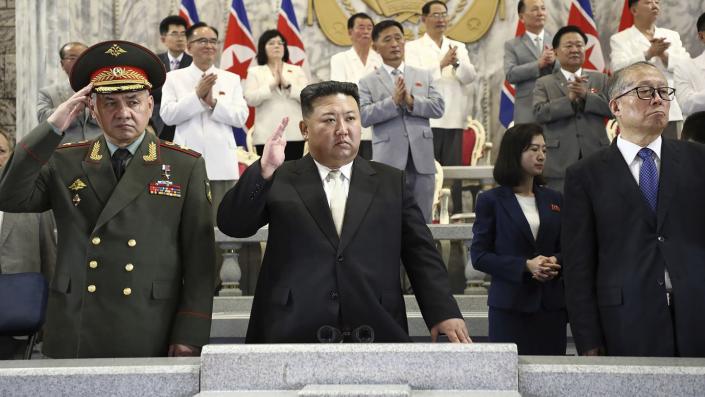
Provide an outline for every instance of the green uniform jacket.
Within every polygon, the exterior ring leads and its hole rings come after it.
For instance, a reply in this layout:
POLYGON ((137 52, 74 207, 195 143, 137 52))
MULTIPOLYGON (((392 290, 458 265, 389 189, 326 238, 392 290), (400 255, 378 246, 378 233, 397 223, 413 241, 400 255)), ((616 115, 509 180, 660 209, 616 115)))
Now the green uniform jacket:
POLYGON ((113 171, 104 135, 94 141, 58 146, 62 138, 43 122, 20 142, 0 178, 0 210, 10 212, 40 212, 53 209, 58 231, 58 254, 55 275, 51 281, 43 350, 48 357, 63 358, 166 356, 169 345, 176 343, 201 346, 209 341, 212 308, 215 261, 214 232, 211 218, 210 193, 204 162, 198 153, 159 140, 154 134, 147 133, 118 183, 113 171))

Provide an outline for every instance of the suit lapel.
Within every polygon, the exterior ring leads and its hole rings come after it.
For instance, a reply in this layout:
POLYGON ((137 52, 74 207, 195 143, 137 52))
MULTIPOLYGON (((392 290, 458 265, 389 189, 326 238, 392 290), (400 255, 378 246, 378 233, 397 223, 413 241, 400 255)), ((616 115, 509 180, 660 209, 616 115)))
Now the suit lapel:
POLYGON ((538 59, 540 55, 537 47, 530 37, 525 33, 520 39, 524 44, 532 55, 537 59, 538 59))
POLYGON ((179 69, 184 68, 190 65, 191 61, 192 61, 192 57, 185 53, 184 53, 179 65, 179 69))
POLYGON ((394 94, 394 83, 391 77, 387 72, 383 66, 378 68, 375 72, 376 75, 382 84, 393 97, 394 94))
POLYGON ((328 240, 335 249, 339 243, 339 239, 326 198, 319 172, 311 156, 307 155, 303 158, 296 161, 296 169, 293 171, 298 174, 297 181, 293 185, 310 214, 328 240))
POLYGON ((527 220, 511 188, 504 186, 503 185, 499 191, 499 203, 509 215, 510 218, 521 232, 521 233, 530 244, 535 245, 535 240, 527 220))
POLYGON ((350 184, 347 200, 340 244, 338 248, 338 252, 342 252, 355 235, 371 203, 378 188, 378 180, 374 177, 375 171, 370 165, 368 161, 358 157, 354 160, 350 184))
POLYGON ((82 168, 88 180, 89 184, 103 206, 107 202, 117 182, 110 160, 110 154, 106 144, 105 137, 101 133, 101 136, 92 142, 82 163, 82 168))
POLYGON ((556 203, 551 203, 547 194, 544 188, 536 186, 534 189, 535 198, 540 221, 539 228, 536 239, 536 244, 539 248, 543 246, 541 243, 549 232, 548 228, 552 223, 548 221, 551 216, 551 208, 552 204, 558 204, 556 203))
POLYGON ((553 74, 558 87, 563 94, 564 96, 568 96, 568 91, 567 86, 568 82, 564 75, 563 74, 560 69, 557 69, 553 74))
MULTIPOLYGON (((156 165, 162 164, 159 153, 159 142, 155 135, 150 133, 146 133, 144 138, 127 167, 125 173, 115 187, 113 191, 99 216, 94 229, 96 230, 115 216, 137 196, 140 194, 146 194, 148 187, 150 181, 159 177, 161 168, 156 165)), ((111 166, 110 171, 113 176, 113 181, 115 179, 111 166)))
POLYGON ((675 145, 671 145, 667 139, 662 139, 661 163, 660 165, 657 210, 657 226, 659 230, 663 224, 672 199, 678 187, 679 175, 683 175, 681 168, 680 157, 678 149, 675 145))
POLYGON ((615 180, 610 185, 622 196, 625 203, 633 203, 642 213, 641 219, 648 223, 650 227, 655 228, 655 219, 653 212, 644 198, 639 187, 632 174, 619 149, 616 144, 616 139, 608 150, 603 153, 603 160, 606 166, 603 174, 608 178, 615 180))

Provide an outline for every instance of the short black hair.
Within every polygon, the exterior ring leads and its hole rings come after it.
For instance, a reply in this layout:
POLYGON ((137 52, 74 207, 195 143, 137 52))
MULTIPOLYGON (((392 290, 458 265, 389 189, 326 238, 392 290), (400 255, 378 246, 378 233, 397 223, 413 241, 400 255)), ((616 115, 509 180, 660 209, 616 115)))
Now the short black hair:
POLYGON ((268 59, 265 48, 267 42, 273 38, 279 37, 283 43, 284 47, 284 52, 282 60, 285 62, 289 62, 289 53, 286 39, 284 37, 279 31, 274 29, 270 29, 265 31, 260 37, 258 43, 256 56, 258 65, 263 65, 267 64, 268 59))
POLYGON ((699 111, 688 116, 685 121, 683 125, 681 140, 691 140, 696 142, 705 144, 705 111, 699 111))
POLYGON ((525 5, 524 0, 519 0, 517 6, 517 12, 519 15, 523 13, 525 9, 525 5))
MULTIPOLYGON (((527 150, 532 141, 535 136, 539 135, 543 136, 543 130, 540 125, 533 123, 527 123, 523 124, 517 124, 506 130, 502 138, 493 171, 494 178, 499 185, 510 187, 516 187, 521 183, 524 173, 521 163, 521 158, 524 151, 527 150)), ((534 176, 534 184, 539 185, 544 185, 545 181, 542 175, 534 176)))
POLYGON ((188 41, 193 35, 195 30, 199 28, 206 27, 210 28, 215 34, 217 38, 219 35, 218 30, 212 26, 209 25, 203 22, 198 22, 189 27, 186 31, 186 36, 188 41))
POLYGON ((578 33, 583 39, 585 44, 587 45, 588 39, 585 33, 578 27, 574 25, 568 25, 560 28, 555 34, 553 38, 552 45, 554 49, 558 49, 562 35, 569 33, 578 33))
POLYGON ((639 2, 639 0, 628 0, 628 7, 630 8, 639 2))
POLYGON ((372 41, 376 41, 382 31, 386 30, 388 28, 395 26, 399 28, 402 34, 404 33, 404 29, 400 22, 391 19, 387 19, 380 22, 375 25, 372 32, 372 41))
POLYGON ((359 12, 355 14, 354 14, 348 18, 347 22, 347 26, 348 30, 350 30, 354 28, 355 20, 359 18, 360 19, 367 19, 371 21, 374 27, 374 20, 367 14, 363 12, 359 12))
POLYGON ((168 33, 170 24, 171 25, 183 26, 186 30, 188 27, 187 22, 181 17, 177 15, 171 15, 166 17, 161 21, 159 25, 159 29, 160 35, 164 36, 168 33))
POLYGON ((423 5, 421 10, 421 14, 425 16, 429 14, 430 12, 431 6, 437 4, 443 5, 447 12, 447 6, 444 1, 436 0, 432 0, 427 2, 423 5))
POLYGON ((87 45, 81 42, 77 42, 75 41, 73 42, 69 42, 65 43, 60 47, 59 51, 60 59, 63 60, 65 56, 65 51, 66 47, 73 46, 82 46, 85 48, 89 47, 87 45))
POLYGON ((343 94, 354 98, 359 108, 360 103, 357 85, 353 83, 334 81, 325 81, 317 83, 311 84, 303 89, 300 94, 300 99, 302 114, 304 118, 310 115, 314 110, 313 105, 314 101, 319 98, 339 94, 343 94))
POLYGON ((700 16, 697 20, 696 27, 698 32, 700 32, 705 31, 705 13, 704 13, 700 15, 700 16))

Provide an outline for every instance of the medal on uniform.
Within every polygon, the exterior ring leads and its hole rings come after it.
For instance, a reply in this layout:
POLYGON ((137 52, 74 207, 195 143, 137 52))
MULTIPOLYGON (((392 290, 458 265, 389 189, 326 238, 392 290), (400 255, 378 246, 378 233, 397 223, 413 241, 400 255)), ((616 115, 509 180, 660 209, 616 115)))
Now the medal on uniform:
POLYGON ((78 178, 72 182, 68 187, 68 189, 75 193, 73 197, 72 200, 73 205, 77 207, 80 203, 81 199, 78 193, 79 191, 87 186, 80 178, 78 178))
POLYGON ((149 184, 148 189, 150 194, 155 195, 161 195, 173 197, 181 197, 181 186, 177 184, 170 180, 171 176, 171 166, 167 164, 162 164, 162 176, 163 180, 158 180, 149 184))

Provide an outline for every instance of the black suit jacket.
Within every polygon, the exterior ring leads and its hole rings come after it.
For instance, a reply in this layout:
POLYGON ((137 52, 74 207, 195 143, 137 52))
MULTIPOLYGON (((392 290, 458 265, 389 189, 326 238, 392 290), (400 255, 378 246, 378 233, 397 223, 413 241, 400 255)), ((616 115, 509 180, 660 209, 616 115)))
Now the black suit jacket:
POLYGON ((269 238, 255 294, 246 340, 250 343, 293 342, 317 342, 316 332, 323 324, 353 329, 362 325, 372 326, 376 342, 394 342, 409 341, 406 314, 399 278, 399 265, 401 259, 408 273, 423 315, 429 328, 447 318, 462 318, 450 291, 445 267, 412 194, 406 190, 403 174, 400 170, 358 157, 354 161, 341 238, 337 235, 318 171, 311 155, 301 159, 284 163, 269 182, 262 179, 259 161, 248 168, 234 188, 226 194, 219 208, 218 226, 226 234, 240 238, 251 235, 269 222, 269 238))
POLYGON ((561 193, 544 187, 535 186, 534 191, 540 222, 537 238, 533 237, 529 224, 511 188, 501 186, 478 195, 476 207, 476 220, 473 226, 473 239, 470 251, 473 267, 492 276, 488 299, 488 306, 527 313, 536 312, 540 310, 556 310, 565 308, 563 281, 561 275, 548 282, 535 281, 526 269, 526 260, 540 255, 560 257, 560 215, 561 193))
MULTIPOLYGON (((153 91, 152 94, 154 98, 154 107, 151 119, 155 132, 161 139, 169 141, 174 141, 175 126, 171 126, 165 125, 159 114, 162 93, 160 88, 153 91)), ((192 63, 192 58, 189 54, 184 53, 179 65, 178 69, 184 68, 188 66, 192 63)), ((166 52, 157 55, 164 65, 168 73, 170 70, 170 61, 166 52)))
POLYGON ((563 213, 562 241, 567 305, 572 330, 579 353, 603 345, 608 355, 652 356, 671 356, 678 350, 681 356, 705 356, 705 318, 702 314, 702 307, 705 302, 705 204, 705 146, 667 139, 662 144, 657 211, 655 215, 649 208, 621 153, 615 143, 567 169, 563 213), (667 302, 664 281, 664 269, 669 271, 673 286, 675 317, 673 322, 667 302))

